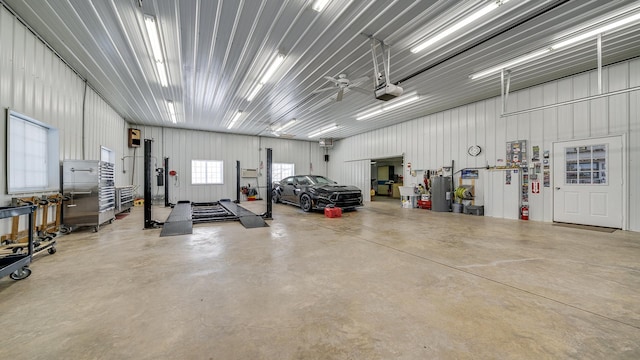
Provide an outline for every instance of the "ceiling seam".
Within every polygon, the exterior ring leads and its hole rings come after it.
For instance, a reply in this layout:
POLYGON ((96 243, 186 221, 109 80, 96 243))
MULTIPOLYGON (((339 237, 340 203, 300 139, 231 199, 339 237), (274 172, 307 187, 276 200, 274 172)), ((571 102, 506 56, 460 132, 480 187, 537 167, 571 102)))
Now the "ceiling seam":
POLYGON ((78 70, 69 64, 53 47, 22 18, 4 1, 0 0, 0 4, 17 20, 30 32, 41 42, 45 45, 48 50, 49 50, 77 76, 82 82, 86 82, 89 88, 93 90, 104 102, 110 106, 113 111, 125 121, 127 121, 125 117, 118 111, 116 109, 84 76, 82 76, 78 70))
POLYGON ((473 44, 443 59, 432 64, 409 75, 397 81, 394 85, 399 85, 404 82, 429 70, 449 60, 474 48, 521 25, 561 6, 572 0, 562 0, 561 2, 542 9, 528 17, 519 21, 503 30, 479 40, 473 44))

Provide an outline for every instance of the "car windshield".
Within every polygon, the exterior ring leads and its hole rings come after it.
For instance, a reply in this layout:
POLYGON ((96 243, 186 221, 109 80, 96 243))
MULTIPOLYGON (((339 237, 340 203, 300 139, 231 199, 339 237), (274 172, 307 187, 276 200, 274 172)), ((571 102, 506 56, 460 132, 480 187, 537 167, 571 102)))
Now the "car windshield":
POLYGON ((335 184, 336 182, 325 177, 321 176, 309 176, 309 177, 313 182, 315 184, 321 184, 319 185, 326 184, 335 184))

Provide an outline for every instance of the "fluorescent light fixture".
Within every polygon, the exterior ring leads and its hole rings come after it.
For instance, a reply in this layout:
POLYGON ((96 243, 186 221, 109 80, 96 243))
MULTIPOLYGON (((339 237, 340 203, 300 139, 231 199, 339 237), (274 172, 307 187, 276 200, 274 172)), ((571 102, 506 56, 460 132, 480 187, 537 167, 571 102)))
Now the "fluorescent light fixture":
POLYGON ((377 109, 373 111, 372 112, 360 115, 357 115, 356 120, 364 120, 371 117, 375 116, 385 111, 382 109, 377 109))
POLYGON ((234 116, 231 122, 228 126, 227 129, 229 129, 233 128, 238 120, 242 114, 242 111, 239 110, 234 116))
POLYGON ((261 80, 261 83, 264 84, 269 80, 284 60, 284 55, 280 54, 276 54, 275 58, 273 59, 271 64, 267 70, 264 74, 261 80))
POLYGON ((383 105, 384 112, 398 107, 415 101, 419 100, 419 96, 417 95, 413 95, 413 96, 402 98, 391 103, 383 105))
POLYGON ((153 16, 149 15, 144 15, 144 20, 146 29, 150 43, 151 48, 154 61, 155 61, 161 84, 164 88, 168 86, 168 78, 167 74, 160 40, 159 33, 157 26, 156 20, 153 16))
POLYGON ((598 35, 615 29, 631 23, 640 19, 640 12, 634 14, 586 32, 561 41, 546 48, 535 51, 512 60, 485 70, 473 74, 469 76, 471 79, 475 79, 496 73, 502 70, 547 54, 551 52, 580 42, 587 39, 592 38, 598 35))
POLYGON ((256 84, 247 97, 247 101, 252 101, 263 86, 263 84, 259 83, 257 84, 256 84))
POLYGON ((330 0, 316 0, 312 6, 312 9, 318 12, 322 12, 324 8, 325 8, 329 1, 330 0))
POLYGON ((551 50, 556 50, 579 42, 596 36, 607 31, 618 28, 640 19, 640 12, 611 23, 586 32, 568 39, 560 42, 551 46, 551 50))
POLYGON ((295 124, 297 120, 295 119, 293 119, 291 120, 285 124, 279 127, 274 130, 275 132, 279 132, 284 130, 288 128, 294 124, 295 124))
POLYGON ((170 116, 173 123, 176 124, 177 122, 177 116, 175 106, 173 101, 167 100, 166 102, 168 107, 170 116))
POLYGON ((159 62, 156 62, 156 65, 158 72, 161 84, 164 87, 168 87, 168 81, 167 76, 166 69, 163 63, 159 62))
POLYGON ((255 85, 246 97, 247 101, 252 101, 263 86, 273 75, 283 62, 285 57, 284 55, 277 53, 271 63, 267 69, 262 75, 260 82, 255 85))
POLYGON ((152 50, 153 56, 156 61, 163 62, 164 59, 162 53, 162 49, 156 24, 155 18, 150 15, 145 15, 144 18, 146 28, 152 50))
POLYGON ((455 32, 483 16, 507 2, 510 0, 503 0, 501 1, 492 1, 488 4, 482 8, 459 21, 433 36, 424 41, 410 50, 413 53, 417 53, 439 41, 455 32))
POLYGON ((485 70, 470 75, 470 79, 475 79, 496 73, 500 72, 501 70, 509 68, 516 65, 530 60, 544 55, 550 52, 552 48, 545 48, 514 59, 512 60, 485 70))
POLYGON ((415 94, 408 95, 392 102, 377 106, 377 107, 367 111, 357 114, 356 120, 364 120, 375 116, 386 111, 396 108, 409 103, 414 102, 420 99, 420 96, 414 93, 415 94))
POLYGON ((307 136, 310 138, 313 138, 318 137, 318 136, 334 130, 339 128, 338 127, 335 123, 331 125, 313 133, 311 133, 307 136))

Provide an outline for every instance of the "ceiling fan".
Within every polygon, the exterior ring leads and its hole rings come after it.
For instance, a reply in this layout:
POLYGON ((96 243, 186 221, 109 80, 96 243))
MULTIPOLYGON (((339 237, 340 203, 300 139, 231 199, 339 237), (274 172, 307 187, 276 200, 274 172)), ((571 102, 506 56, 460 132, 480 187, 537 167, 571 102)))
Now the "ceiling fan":
POLYGON ((336 101, 341 101, 343 97, 345 89, 354 90, 370 96, 372 92, 356 86, 368 80, 370 78, 367 76, 359 78, 352 81, 348 79, 346 74, 339 74, 337 79, 328 75, 323 78, 333 83, 333 86, 325 88, 317 89, 311 93, 319 93, 332 90, 337 92, 336 101))

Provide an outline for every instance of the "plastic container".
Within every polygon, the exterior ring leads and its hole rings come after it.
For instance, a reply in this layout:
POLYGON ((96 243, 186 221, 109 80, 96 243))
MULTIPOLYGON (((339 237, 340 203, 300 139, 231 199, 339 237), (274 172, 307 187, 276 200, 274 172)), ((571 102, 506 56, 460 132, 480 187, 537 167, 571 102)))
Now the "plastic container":
POLYGON ((339 207, 325 207, 324 210, 325 217, 330 218, 337 218, 342 216, 342 209, 339 207))
POLYGON ((464 208, 465 213, 470 215, 483 216, 484 214, 484 206, 480 205, 478 206, 470 205, 469 205, 464 208))
POLYGON ((453 203, 452 206, 452 212, 455 213, 462 213, 463 211, 463 204, 459 203, 453 203))

